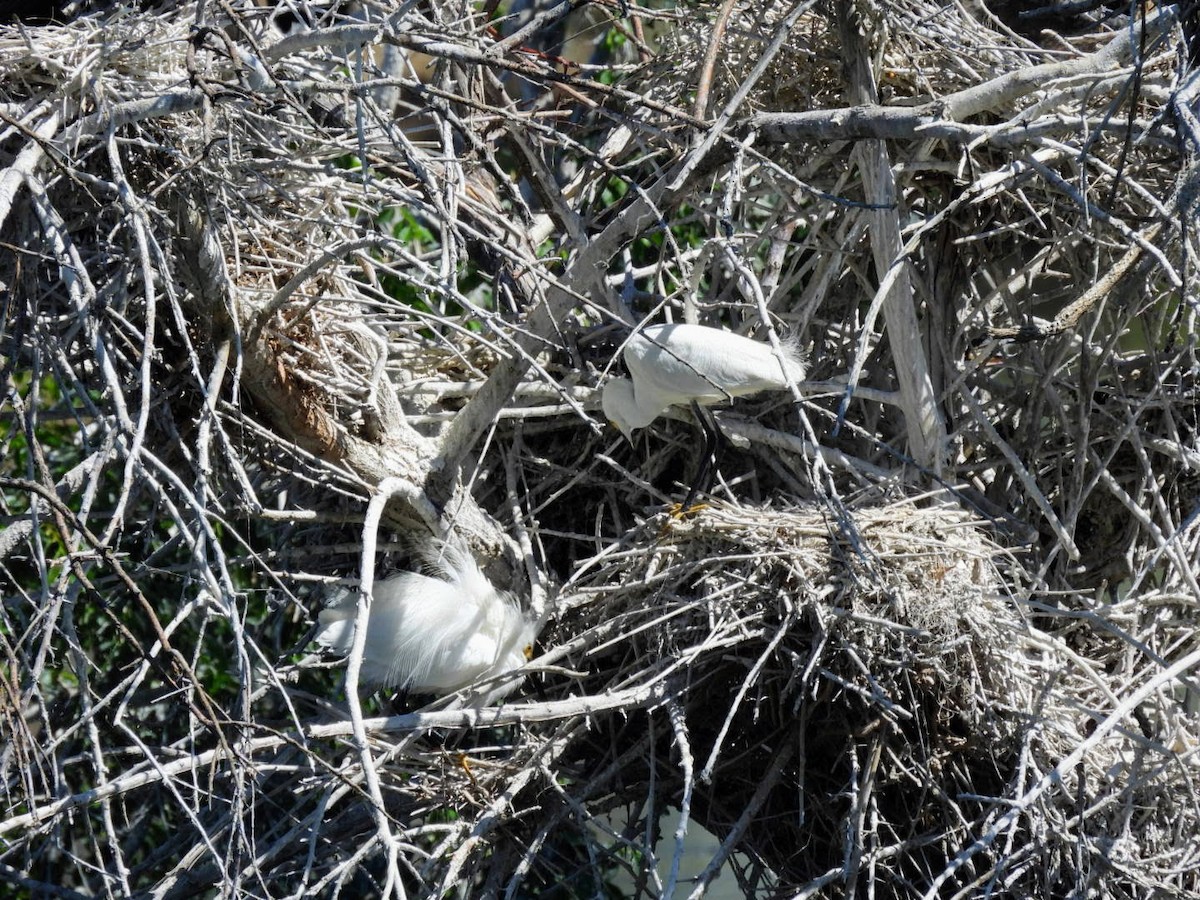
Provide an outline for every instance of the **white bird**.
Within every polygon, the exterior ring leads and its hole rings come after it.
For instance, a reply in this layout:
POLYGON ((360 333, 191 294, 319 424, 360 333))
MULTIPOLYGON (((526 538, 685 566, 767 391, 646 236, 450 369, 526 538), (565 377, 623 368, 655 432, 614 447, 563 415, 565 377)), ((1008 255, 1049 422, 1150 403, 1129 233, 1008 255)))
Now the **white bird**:
MULTIPOLYGON (((537 627, 508 594, 496 590, 467 551, 445 544, 436 558, 431 553, 429 563, 439 578, 406 571, 374 583, 361 670, 365 682, 382 687, 399 687, 415 693, 446 695, 485 679, 492 679, 520 668, 531 656, 537 627)), ((357 603, 352 593, 320 611, 316 642, 342 656, 351 652, 357 603)), ((517 685, 513 682, 486 691, 473 702, 485 706, 500 699, 517 685)))
POLYGON ((770 390, 787 389, 790 380, 803 381, 805 368, 797 348, 791 343, 782 343, 782 361, 770 345, 716 328, 686 324, 665 324, 646 327, 629 339, 624 350, 624 358, 632 379, 614 378, 605 385, 602 401, 605 415, 631 440, 633 431, 648 425, 671 406, 710 405, 729 401, 734 397, 770 390))
POLYGON ((700 477, 683 506, 687 508, 708 471, 721 437, 718 427, 700 407, 731 401, 735 397, 770 390, 781 390, 805 377, 805 367, 797 346, 792 341, 781 344, 782 354, 778 356, 771 345, 713 327, 687 324, 649 325, 633 335, 625 346, 624 358, 632 379, 613 378, 603 387, 602 404, 605 415, 632 442, 632 431, 647 426, 670 407, 691 405, 707 439, 700 477))

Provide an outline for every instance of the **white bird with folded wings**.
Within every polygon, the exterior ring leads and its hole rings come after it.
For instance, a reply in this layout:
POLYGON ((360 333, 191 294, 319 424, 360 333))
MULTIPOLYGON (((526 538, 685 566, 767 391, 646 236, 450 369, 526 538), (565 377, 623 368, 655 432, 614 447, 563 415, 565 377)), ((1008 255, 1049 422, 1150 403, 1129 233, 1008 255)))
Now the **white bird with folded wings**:
POLYGON ((645 327, 631 337, 625 346, 624 357, 631 379, 611 378, 604 387, 602 403, 606 417, 632 441, 632 431, 645 427, 672 406, 689 406, 692 402, 705 406, 728 402, 736 397, 768 390, 786 390, 791 382, 802 381, 806 370, 796 345, 786 342, 781 345, 782 354, 777 354, 771 345, 716 328, 687 324, 662 324, 645 327))

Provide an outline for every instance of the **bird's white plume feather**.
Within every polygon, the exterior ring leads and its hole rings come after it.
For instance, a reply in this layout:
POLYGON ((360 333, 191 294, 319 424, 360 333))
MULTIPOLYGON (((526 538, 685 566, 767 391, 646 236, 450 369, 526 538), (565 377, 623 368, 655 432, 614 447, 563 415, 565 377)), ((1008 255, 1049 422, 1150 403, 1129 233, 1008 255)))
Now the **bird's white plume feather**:
MULTIPOLYGON (((421 554, 432 576, 406 571, 374 583, 361 672, 367 683, 388 687, 402 687, 418 693, 450 694, 481 680, 495 678, 520 667, 528 659, 537 625, 519 609, 513 598, 493 586, 468 551, 451 544, 439 544, 421 554)), ((338 599, 320 613, 316 642, 334 652, 345 655, 352 648, 356 605, 353 593, 338 599)), ((486 704, 503 697, 514 685, 509 684, 485 692, 476 702, 486 704)))

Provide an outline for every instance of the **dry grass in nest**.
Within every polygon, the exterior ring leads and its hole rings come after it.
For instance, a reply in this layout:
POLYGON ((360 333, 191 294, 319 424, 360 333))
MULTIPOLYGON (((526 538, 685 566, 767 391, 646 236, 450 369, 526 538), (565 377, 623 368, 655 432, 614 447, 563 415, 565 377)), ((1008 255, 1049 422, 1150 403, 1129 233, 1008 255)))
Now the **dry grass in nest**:
MULTIPOLYGON (((740 507, 720 503, 681 522, 652 519, 576 573, 568 589, 569 610, 558 620, 574 666, 588 672, 581 684, 588 695, 625 690, 636 684, 663 683, 681 705, 699 782, 725 813, 742 809, 762 782, 771 756, 761 751, 806 722, 808 766, 819 784, 840 786, 824 796, 791 767, 787 777, 801 781, 779 789, 772 815, 783 815, 789 797, 804 796, 808 814, 829 827, 827 852, 835 854, 845 806, 841 793, 849 752, 872 733, 881 738, 896 767, 919 756, 928 775, 952 760, 970 768, 1012 757, 1034 685, 1030 663, 1021 649, 1027 629, 996 570, 997 550, 965 516, 905 506, 860 512, 861 543, 852 548, 822 511, 740 507)), ((719 833, 722 820, 716 815, 703 824, 719 833)), ((953 790, 942 796, 953 807, 953 790)))

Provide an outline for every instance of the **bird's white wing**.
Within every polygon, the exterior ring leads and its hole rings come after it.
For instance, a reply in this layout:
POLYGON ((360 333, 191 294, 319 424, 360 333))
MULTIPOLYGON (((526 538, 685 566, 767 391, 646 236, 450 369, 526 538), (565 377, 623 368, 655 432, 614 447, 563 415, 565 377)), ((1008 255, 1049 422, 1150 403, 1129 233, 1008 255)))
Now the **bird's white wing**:
MULTIPOLYGON (((718 329, 689 324, 668 324, 648 327, 630 341, 625 352, 626 361, 640 394, 644 389, 667 400, 663 407, 696 399, 702 402, 719 402, 729 397, 785 386, 787 382, 779 360, 770 345, 718 329)), ((803 369, 795 359, 785 353, 790 374, 797 379, 803 378, 803 369)))
MULTIPOLYGON (((534 627, 507 597, 494 589, 469 556, 447 557, 444 573, 450 581, 407 572, 377 582, 374 588, 361 671, 365 681, 388 686, 404 686, 416 692, 446 694, 466 686, 485 675, 510 671, 524 662, 523 648, 533 640, 534 627)), ((355 604, 352 597, 322 610, 316 641, 336 652, 348 653, 352 647, 355 604)), ((483 702, 491 702, 495 691, 483 702)))
MULTIPOLYGON (((368 620, 361 672, 366 682, 388 686, 397 685, 406 681, 416 660, 413 653, 420 648, 410 642, 409 614, 416 605, 413 601, 441 583, 415 573, 404 573, 376 583, 368 620)), ((316 638, 317 642, 337 653, 347 654, 352 650, 356 609, 355 596, 351 595, 321 611, 319 618, 320 625, 316 638)))
MULTIPOLYGON (((503 593, 498 592, 474 565, 467 566, 462 560, 453 560, 451 572, 456 576, 453 583, 417 575, 407 575, 403 588, 403 611, 398 621, 387 624, 396 631, 382 638, 395 644, 398 658, 408 661, 399 667, 395 683, 403 683, 416 692, 449 693, 468 685, 486 674, 496 674, 516 666, 502 665, 526 626, 525 618, 503 593)), ((517 647, 517 666, 525 660, 517 647)))
POLYGON ((381 640, 394 648, 398 678, 392 683, 402 683, 417 692, 449 692, 471 682, 478 675, 477 650, 466 651, 476 643, 484 622, 479 607, 470 597, 464 596, 459 587, 441 580, 418 575, 413 577, 421 579, 418 590, 407 590, 402 599, 400 615, 387 623, 389 633, 381 634, 381 640))

